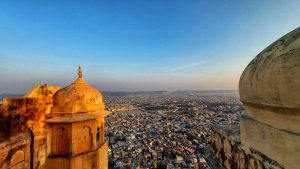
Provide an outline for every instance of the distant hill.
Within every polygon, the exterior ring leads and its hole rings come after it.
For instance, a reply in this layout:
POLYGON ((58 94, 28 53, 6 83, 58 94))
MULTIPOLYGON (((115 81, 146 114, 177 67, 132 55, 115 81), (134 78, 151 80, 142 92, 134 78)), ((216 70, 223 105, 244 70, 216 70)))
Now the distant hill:
POLYGON ((24 95, 22 94, 11 94, 3 93, 5 94, 0 94, 0 102, 2 102, 3 98, 12 98, 21 97, 24 95))
POLYGON ((193 90, 189 91, 176 91, 171 94, 178 95, 193 95, 204 96, 221 95, 238 95, 238 90, 193 90))
MULTIPOLYGON (((125 92, 119 91, 121 92, 104 92, 102 93, 106 96, 157 96, 168 95, 187 96, 204 96, 223 95, 238 95, 238 90, 182 90, 178 91, 143 91, 129 92, 125 92)), ((22 94, 11 94, 3 93, 5 94, 0 94, 0 103, 3 99, 4 98, 12 98, 21 97, 24 95, 22 94)))
POLYGON ((133 96, 144 95, 148 96, 161 95, 168 94, 171 92, 165 91, 138 91, 134 92, 103 92, 105 96, 133 96))
POLYGON ((140 95, 147 96, 157 96, 168 95, 187 96, 191 96, 195 95, 199 96, 203 96, 222 95, 238 95, 238 90, 182 90, 180 91, 172 91, 174 92, 168 91, 146 91, 128 92, 103 92, 105 96, 136 96, 140 95))

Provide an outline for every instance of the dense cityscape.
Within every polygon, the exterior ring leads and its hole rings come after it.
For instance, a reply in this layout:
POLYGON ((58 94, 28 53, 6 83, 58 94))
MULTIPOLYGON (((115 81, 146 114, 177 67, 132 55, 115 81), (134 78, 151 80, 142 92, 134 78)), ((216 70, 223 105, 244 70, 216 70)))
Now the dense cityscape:
POLYGON ((239 118, 244 109, 239 99, 237 91, 213 92, 195 92, 155 92, 135 93, 107 94, 105 99, 108 108, 114 112, 106 118, 106 137, 109 141, 109 163, 111 168, 222 168, 212 154, 212 148, 210 144, 210 139, 213 126, 216 125, 239 124, 239 118))

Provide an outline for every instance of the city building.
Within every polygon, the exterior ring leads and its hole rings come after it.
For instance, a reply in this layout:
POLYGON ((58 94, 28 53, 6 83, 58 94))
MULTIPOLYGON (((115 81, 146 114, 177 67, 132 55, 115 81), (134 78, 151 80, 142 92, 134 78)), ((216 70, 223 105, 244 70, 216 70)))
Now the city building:
POLYGON ((36 169, 104 169, 108 168, 108 164, 113 168, 201 168, 218 169, 222 168, 231 169, 297 169, 300 165, 300 117, 299 113, 300 97, 300 28, 297 28, 272 44, 255 57, 251 63, 245 69, 240 79, 239 91, 216 94, 202 93, 198 91, 178 92, 146 92, 108 96, 105 102, 114 113, 109 113, 105 108, 102 94, 90 86, 83 80, 80 66, 77 79, 70 85, 62 89, 58 86, 36 85, 22 98, 4 99, 0 107, 0 168, 20 169, 25 168, 36 169))

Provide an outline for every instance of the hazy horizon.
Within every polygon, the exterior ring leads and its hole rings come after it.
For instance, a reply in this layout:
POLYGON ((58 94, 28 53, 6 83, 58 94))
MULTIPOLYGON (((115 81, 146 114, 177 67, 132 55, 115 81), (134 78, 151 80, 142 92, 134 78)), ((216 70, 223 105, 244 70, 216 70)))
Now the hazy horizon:
MULTIPOLYGON (((172 92, 170 93, 175 92, 218 92, 225 91, 238 92, 238 90, 233 90, 227 89, 229 90, 171 90, 173 91, 169 90, 148 90, 132 91, 100 91, 103 93, 131 93, 148 92, 172 92)), ((12 94, 13 95, 22 95, 26 94, 27 90, 25 93, 0 93, 0 95, 12 94)), ((28 92, 30 90, 29 88, 28 92)), ((101 90, 100 88, 99 90, 101 90)))
POLYGON ((116 2, 106 1, 85 3, 76 1, 28 1, 20 2, 11 0, 0 2, 0 74, 1 78, 0 87, 0 93, 24 93, 36 84, 58 85, 64 87, 76 80, 78 64, 82 66, 84 79, 90 84, 102 91, 150 91, 201 90, 237 90, 240 75, 249 62, 261 51, 273 42, 285 34, 300 26, 300 1, 295 0, 287 1, 279 0, 275 2, 271 0, 261 1, 218 1, 213 2, 197 1, 122 1, 116 2))

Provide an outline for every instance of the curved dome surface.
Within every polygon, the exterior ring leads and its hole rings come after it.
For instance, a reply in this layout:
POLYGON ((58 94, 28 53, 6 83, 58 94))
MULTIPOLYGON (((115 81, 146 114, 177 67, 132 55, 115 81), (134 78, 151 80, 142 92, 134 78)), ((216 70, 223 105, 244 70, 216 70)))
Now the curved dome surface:
POLYGON ((103 96, 102 95, 99 91, 87 84, 82 78, 81 68, 79 67, 78 77, 77 80, 70 85, 64 88, 59 90, 53 97, 53 103, 52 112, 55 113, 91 113, 96 112, 100 110, 104 110, 103 96))
POLYGON ((249 103, 266 105, 278 107, 295 108, 300 108, 300 28, 297 28, 273 43, 254 58, 249 64, 244 71, 240 79, 239 84, 239 89, 241 101, 245 103, 249 103))

